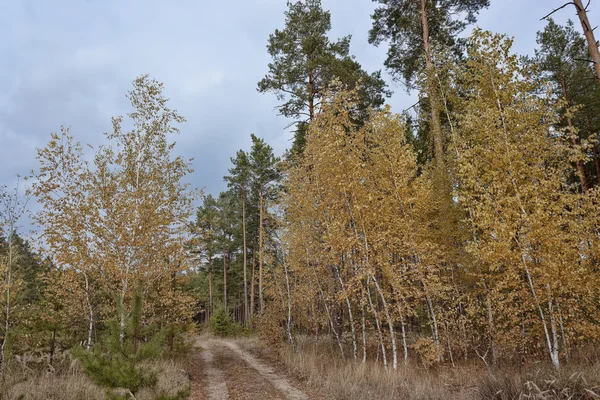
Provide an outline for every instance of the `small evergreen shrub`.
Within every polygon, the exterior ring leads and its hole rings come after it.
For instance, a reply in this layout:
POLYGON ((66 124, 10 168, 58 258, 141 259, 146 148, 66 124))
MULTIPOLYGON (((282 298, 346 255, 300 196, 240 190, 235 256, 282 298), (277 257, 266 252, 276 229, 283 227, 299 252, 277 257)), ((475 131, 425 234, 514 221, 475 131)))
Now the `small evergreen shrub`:
POLYGON ((210 318, 209 323, 210 328, 213 333, 218 336, 234 336, 239 334, 243 331, 242 327, 234 322, 232 317, 230 313, 223 307, 218 307, 210 318))
MULTIPOLYGON (((154 389, 157 382, 157 371, 151 369, 150 365, 146 361, 161 357, 166 334, 163 330, 151 336, 142 330, 141 321, 141 297, 136 295, 132 312, 126 323, 122 339, 120 325, 115 321, 110 324, 108 334, 104 337, 102 342, 97 344, 89 351, 80 348, 74 349, 73 353, 81 362, 84 372, 97 384, 105 388, 108 400, 122 400, 135 398, 137 393, 144 388, 154 389)), ((181 398, 183 396, 167 397, 161 394, 156 397, 165 400, 181 398)))

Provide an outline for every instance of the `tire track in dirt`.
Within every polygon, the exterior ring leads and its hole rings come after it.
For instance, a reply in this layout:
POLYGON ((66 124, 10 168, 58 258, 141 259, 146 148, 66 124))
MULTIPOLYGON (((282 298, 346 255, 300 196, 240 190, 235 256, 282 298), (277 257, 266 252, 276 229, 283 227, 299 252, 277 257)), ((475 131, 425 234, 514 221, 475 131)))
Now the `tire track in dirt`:
POLYGON ((272 367, 264 363, 247 352, 241 349, 238 345, 233 342, 225 341, 220 340, 219 343, 227 347, 231 350, 249 366, 253 369, 268 382, 280 391, 284 395, 286 400, 309 400, 308 396, 301 391, 293 387, 288 380, 274 372, 272 367))
POLYGON ((214 362, 212 340, 207 343, 202 345, 203 351, 202 349, 201 356, 204 364, 205 380, 205 393, 209 400, 227 400, 229 399, 227 386, 224 374, 223 374, 222 370, 217 367, 214 362))
POLYGON ((219 343, 214 346, 214 354, 215 364, 220 367, 224 373, 227 384, 228 392, 230 400, 287 400, 282 393, 254 369, 241 359, 238 355, 225 345, 219 343))
POLYGON ((274 368, 269 362, 262 360, 239 347, 234 341, 203 338, 197 341, 196 346, 202 348, 199 354, 193 356, 194 364, 192 376, 194 382, 191 400, 252 400, 256 399, 267 400, 310 400, 307 395, 293 386, 288 379, 276 373, 274 368))

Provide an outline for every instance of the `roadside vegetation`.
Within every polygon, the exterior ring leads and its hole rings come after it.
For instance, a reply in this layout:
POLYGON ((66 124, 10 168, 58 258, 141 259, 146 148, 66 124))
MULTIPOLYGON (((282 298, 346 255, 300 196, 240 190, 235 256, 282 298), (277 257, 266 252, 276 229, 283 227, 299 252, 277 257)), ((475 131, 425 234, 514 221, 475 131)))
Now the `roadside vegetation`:
MULTIPOLYGON (((270 61, 256 89, 278 96, 278 113, 288 119, 295 136, 289 150, 279 156, 259 135, 251 134, 249 146, 233 155, 222 193, 204 193, 188 184, 193 162, 179 156, 175 137, 184 121, 163 93, 163 84, 147 75, 136 78, 126 96, 131 105, 125 116, 115 116, 101 147, 78 142, 77 133, 60 126, 37 151, 37 167, 14 188, 0 187, 0 399, 185 399, 198 390, 200 378, 187 372, 200 329, 212 331, 214 348, 226 349, 230 361, 243 354, 238 345, 280 366, 326 399, 600 399, 600 97, 600 54, 583 4, 576 0, 564 6, 574 7, 583 32, 572 21, 561 27, 546 15, 547 24, 538 34, 535 55, 516 55, 511 37, 477 28, 463 35, 490 0, 377 0, 368 41, 377 46, 389 46, 385 67, 392 78, 419 94, 417 104, 400 114, 384 103, 391 93, 380 71, 367 72, 350 52, 351 37, 331 38, 331 16, 318 0, 288 2, 283 25, 266 39, 270 61), (30 200, 40 206, 30 215, 37 233, 27 236, 20 229, 30 200)), ((279 381, 262 362, 254 362, 254 371, 240 367, 239 372, 279 381)), ((304 398, 304 393, 286 383, 283 389, 304 398)), ((212 362, 213 354, 205 353, 204 363, 212 362)))

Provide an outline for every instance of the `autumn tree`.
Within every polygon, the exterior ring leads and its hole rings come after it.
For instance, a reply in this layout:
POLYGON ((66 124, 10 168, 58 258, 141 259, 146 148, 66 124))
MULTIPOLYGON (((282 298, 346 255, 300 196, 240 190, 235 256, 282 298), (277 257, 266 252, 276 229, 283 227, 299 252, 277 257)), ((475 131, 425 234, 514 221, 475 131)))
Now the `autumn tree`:
MULTIPOLYGON (((41 238, 53 262, 57 267, 75 270, 87 288, 90 280, 97 281, 109 300, 102 305, 110 310, 109 316, 118 320, 123 340, 126 321, 136 289, 142 288, 142 295, 149 306, 145 308, 144 318, 157 319, 190 313, 190 298, 178 292, 172 284, 173 276, 185 269, 186 256, 184 245, 186 240, 187 222, 191 213, 191 193, 181 181, 191 170, 186 160, 172 155, 175 144, 169 137, 178 131, 175 124, 183 122, 183 118, 167 106, 167 100, 162 94, 163 84, 142 75, 133 82, 133 89, 127 94, 134 111, 128 114, 131 128, 128 132, 122 129, 123 117, 112 118, 113 131, 105 135, 106 140, 114 145, 100 145, 91 161, 87 161, 82 146, 63 128, 60 134, 53 133, 47 146, 38 151, 39 167, 31 190, 43 208, 33 217, 41 230, 41 238), (178 304, 167 307, 160 305, 168 298, 178 304)), ((91 304, 86 290, 87 303, 91 304)))
POLYGON ((207 318, 213 311, 213 286, 214 265, 215 257, 219 251, 217 242, 219 213, 217 201, 211 194, 204 196, 202 205, 197 209, 195 222, 193 226, 193 232, 197 236, 193 246, 194 261, 198 269, 205 272, 208 276, 208 291, 207 318))
MULTIPOLYGON (((296 308, 302 310, 307 306, 315 319, 315 310, 323 309, 325 323, 333 334, 343 357, 346 353, 341 339, 347 329, 352 339, 352 358, 356 361, 361 347, 363 363, 367 358, 366 342, 368 326, 373 326, 384 365, 398 366, 398 351, 402 348, 404 363, 408 362, 408 346, 418 345, 425 354, 431 352, 435 361, 442 356, 441 326, 438 299, 443 298, 446 288, 437 271, 442 265, 441 252, 432 240, 429 226, 421 223, 438 204, 433 195, 430 176, 426 175, 420 177, 414 151, 407 141, 407 128, 403 119, 387 110, 371 112, 367 124, 357 124, 352 115, 355 109, 356 93, 341 91, 328 97, 312 125, 304 157, 289 171, 285 201, 288 224, 286 237, 290 251, 287 258, 296 286, 293 290, 296 308), (408 341, 409 320, 414 317, 422 306, 426 307, 431 337, 414 344, 408 341), (339 313, 347 325, 337 323, 339 313)), ((311 323, 297 315, 297 323, 311 323)))
POLYGON ((367 107, 380 107, 389 93, 379 71, 368 75, 349 52, 350 35, 332 42, 327 36, 331 28, 331 17, 329 11, 323 10, 320 0, 302 0, 294 3, 287 1, 288 9, 285 13, 285 28, 281 30, 277 29, 269 38, 267 49, 273 60, 269 65, 269 72, 258 84, 258 91, 275 93, 279 101, 284 101, 278 108, 281 115, 293 119, 292 124, 296 124, 296 135, 292 150, 294 154, 302 152, 308 122, 312 121, 325 92, 332 81, 337 78, 349 87, 355 87, 360 81, 360 106, 365 112, 367 107))
MULTIPOLYGON (((553 364, 558 368, 569 338, 571 318, 566 318, 565 309, 572 315, 582 311, 573 302, 576 296, 588 297, 590 291, 583 281, 591 278, 592 270, 576 266, 589 249, 575 245, 585 235, 574 230, 570 222, 574 209, 580 222, 583 214, 582 202, 588 201, 569 190, 568 177, 572 172, 569 156, 569 131, 554 129, 558 105, 541 96, 531 73, 511 51, 512 41, 500 35, 477 31, 470 40, 467 63, 460 80, 464 96, 456 104, 457 129, 453 140, 459 180, 459 199, 465 210, 465 222, 473 232, 466 249, 475 257, 474 274, 480 282, 486 298, 488 334, 508 349, 520 343, 524 347, 532 346, 527 340, 540 341, 553 364)), ((585 319, 582 313, 577 318, 585 319)))
POLYGON ((443 0, 439 1, 425 0, 373 0, 380 4, 372 15, 373 26, 369 33, 369 42, 378 45, 389 40, 389 48, 385 66, 397 80, 403 80, 410 89, 421 71, 425 73, 424 88, 428 100, 430 116, 430 137, 433 143, 433 154, 438 172, 445 174, 444 150, 445 142, 440 115, 442 111, 442 101, 438 87, 436 65, 448 61, 435 54, 436 48, 448 49, 458 57, 463 53, 464 39, 457 37, 467 25, 475 22, 477 13, 482 9, 489 6, 489 0, 443 0))

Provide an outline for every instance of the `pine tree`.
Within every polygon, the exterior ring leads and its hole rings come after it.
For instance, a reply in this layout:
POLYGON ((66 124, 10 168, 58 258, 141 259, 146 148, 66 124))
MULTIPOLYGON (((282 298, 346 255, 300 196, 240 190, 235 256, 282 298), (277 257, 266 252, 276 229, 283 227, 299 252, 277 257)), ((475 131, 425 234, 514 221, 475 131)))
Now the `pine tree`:
POLYGON ((269 36, 268 51, 274 61, 269 64, 269 72, 258 84, 258 91, 263 92, 274 92, 278 99, 285 102, 278 107, 280 114, 293 120, 292 124, 296 124, 296 134, 293 146, 293 154, 301 153, 305 140, 306 128, 305 123, 312 121, 325 92, 334 79, 338 79, 350 88, 354 88, 360 80, 360 107, 365 112, 368 106, 377 107, 382 105, 385 97, 390 95, 379 71, 369 74, 363 70, 358 62, 349 53, 350 35, 333 42, 326 36, 331 29, 331 18, 329 12, 323 10, 320 0, 302 0, 294 3, 287 3, 289 9, 285 12, 286 24, 284 30, 277 30, 269 36))
POLYGON ((278 195, 278 184, 281 179, 281 173, 279 170, 279 158, 275 157, 273 153, 273 149, 261 139, 253 134, 251 134, 252 146, 249 154, 250 170, 252 173, 252 189, 254 198, 257 199, 258 207, 258 283, 259 308, 261 315, 264 310, 263 272, 265 249, 265 224, 268 202, 273 199, 278 195))
MULTIPOLYGON (((108 332, 101 343, 95 345, 91 351, 87 351, 81 348, 73 350, 75 355, 81 362, 84 372, 99 385, 106 388, 109 399, 135 399, 140 389, 156 387, 158 371, 154 371, 143 364, 144 361, 161 356, 163 343, 166 337, 166 331, 162 331, 152 334, 147 334, 148 327, 142 324, 142 298, 138 291, 135 296, 131 313, 127 318, 124 332, 122 329, 120 320, 114 320, 111 324, 108 332)), ((180 393, 173 398, 183 397, 184 393, 180 393)), ((169 398, 163 395, 159 398, 165 399, 169 398)))
POLYGON ((250 163, 248 155, 245 151, 241 150, 237 152, 236 157, 231 159, 233 166, 229 171, 230 174, 224 178, 228 183, 228 187, 236 192, 240 199, 242 211, 241 219, 242 221, 242 251, 243 261, 244 311, 245 321, 249 321, 250 313, 248 298, 247 256, 248 245, 247 240, 247 209, 248 195, 250 190, 251 178, 250 163))
POLYGON ((389 48, 385 66, 397 80, 404 79, 407 88, 411 88, 418 73, 424 71, 425 75, 424 91, 427 95, 430 113, 430 136, 433 142, 433 152, 439 173, 445 173, 444 152, 445 141, 440 120, 441 104, 435 65, 448 60, 440 59, 437 63, 438 55, 435 49, 449 49, 457 58, 462 54, 465 40, 457 36, 467 25, 475 22, 477 13, 482 9, 489 6, 489 0, 373 0, 381 5, 377 8, 372 16, 373 26, 369 33, 369 42, 378 45, 385 41, 389 41, 389 48))
POLYGON ((544 30, 537 33, 537 41, 539 48, 535 50, 535 56, 534 60, 554 85, 556 96, 563 99, 567 107, 563 114, 570 132, 572 145, 579 155, 575 155, 578 178, 583 192, 588 189, 589 185, 583 158, 583 153, 580 149, 580 132, 584 130, 574 124, 573 110, 568 108, 578 105, 574 102, 581 98, 580 91, 586 91, 585 87, 593 83, 589 78, 590 69, 585 61, 586 53, 585 40, 575 31, 573 22, 569 20, 566 26, 559 26, 550 18, 544 30))

